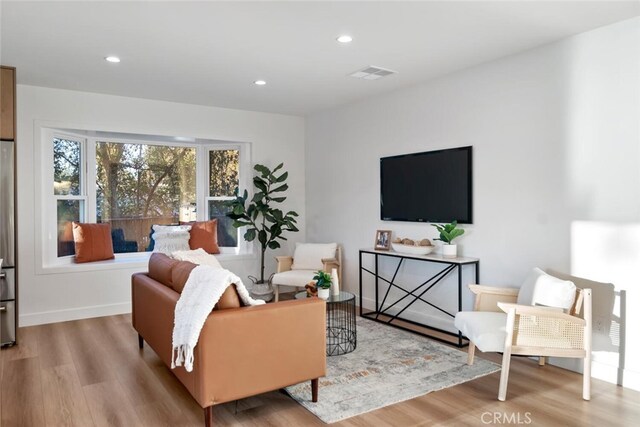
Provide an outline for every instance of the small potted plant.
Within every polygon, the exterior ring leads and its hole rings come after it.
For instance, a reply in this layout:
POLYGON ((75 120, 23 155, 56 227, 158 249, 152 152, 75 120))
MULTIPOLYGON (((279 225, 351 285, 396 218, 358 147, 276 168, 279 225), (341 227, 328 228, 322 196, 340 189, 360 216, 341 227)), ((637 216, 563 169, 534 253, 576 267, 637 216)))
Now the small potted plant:
POLYGON ((457 245, 451 243, 454 239, 464 234, 465 230, 457 227, 457 221, 454 221, 448 224, 442 225, 436 224, 432 224, 440 233, 439 237, 434 240, 439 240, 443 242, 443 252, 442 250, 443 257, 450 258, 455 258, 457 255, 457 245))
POLYGON ((319 270, 313 278, 316 282, 316 286, 318 291, 318 297, 325 300, 329 299, 330 293, 330 288, 332 283, 332 279, 330 274, 324 271, 319 270))

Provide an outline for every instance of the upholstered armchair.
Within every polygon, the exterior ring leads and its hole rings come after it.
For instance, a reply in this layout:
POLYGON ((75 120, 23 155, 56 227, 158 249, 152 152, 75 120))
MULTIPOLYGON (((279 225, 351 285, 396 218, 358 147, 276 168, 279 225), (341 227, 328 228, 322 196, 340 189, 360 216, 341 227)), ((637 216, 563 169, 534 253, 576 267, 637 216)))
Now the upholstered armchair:
POLYGON ((578 289, 573 281, 580 283, 580 278, 570 278, 574 281, 561 280, 536 268, 529 275, 520 289, 470 285, 470 289, 475 295, 474 311, 460 312, 456 315, 455 326, 470 340, 468 352, 468 365, 473 364, 475 347, 484 352, 503 352, 503 357, 498 399, 503 402, 506 397, 511 355, 539 356, 539 365, 544 365, 546 357, 567 357, 584 359, 583 372, 583 400, 590 400, 591 354, 592 322, 591 289, 578 289))
POLYGON ((279 301, 280 286, 285 286, 299 288, 304 288, 308 283, 312 281, 316 271, 323 270, 330 273, 334 268, 337 269, 339 281, 342 282, 342 276, 341 247, 335 243, 322 244, 306 243, 297 243, 295 251, 293 256, 280 256, 276 257, 277 265, 277 273, 270 279, 275 292, 275 302, 279 301))

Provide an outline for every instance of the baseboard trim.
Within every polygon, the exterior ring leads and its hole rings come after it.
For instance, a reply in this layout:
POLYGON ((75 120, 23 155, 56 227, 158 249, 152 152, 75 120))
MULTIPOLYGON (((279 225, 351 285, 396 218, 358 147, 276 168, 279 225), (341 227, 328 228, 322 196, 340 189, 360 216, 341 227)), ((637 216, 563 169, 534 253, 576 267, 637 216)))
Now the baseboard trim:
POLYGON ((19 326, 22 327, 75 320, 120 314, 131 313, 131 302, 122 303, 94 306, 74 308, 69 309, 48 311, 28 314, 20 314, 19 319, 19 326))

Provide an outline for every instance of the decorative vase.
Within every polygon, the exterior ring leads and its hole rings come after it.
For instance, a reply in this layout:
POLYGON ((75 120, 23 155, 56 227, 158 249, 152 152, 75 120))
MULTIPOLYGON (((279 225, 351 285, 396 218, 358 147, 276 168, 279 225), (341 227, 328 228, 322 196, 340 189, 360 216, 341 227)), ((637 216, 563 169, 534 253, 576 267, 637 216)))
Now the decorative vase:
POLYGON ((334 296, 338 296, 340 292, 339 286, 339 282, 338 273, 336 268, 333 268, 331 274, 332 281, 332 285, 330 289, 332 290, 332 295, 334 296))
POLYGON ((319 288, 318 291, 318 297, 324 300, 327 300, 330 296, 330 288, 319 288))
POLYGON ((251 297, 255 299, 259 299, 268 302, 272 300, 274 295, 273 289, 269 283, 254 283, 251 288, 250 293, 251 297))
POLYGON ((457 245, 455 244, 443 244, 442 249, 442 253, 443 257, 448 258, 456 258, 457 256, 457 245))

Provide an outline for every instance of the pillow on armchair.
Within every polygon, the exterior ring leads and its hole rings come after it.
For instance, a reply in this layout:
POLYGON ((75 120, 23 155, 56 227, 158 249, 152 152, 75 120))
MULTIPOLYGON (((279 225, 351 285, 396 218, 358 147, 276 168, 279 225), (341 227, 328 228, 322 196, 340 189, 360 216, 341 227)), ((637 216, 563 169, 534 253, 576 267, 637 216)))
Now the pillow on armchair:
POLYGON ((335 258, 337 247, 337 243, 320 244, 314 243, 296 243, 296 248, 293 257, 293 265, 291 266, 291 270, 313 270, 315 271, 323 269, 322 259, 335 258))
POLYGON ((571 308, 575 299, 576 287, 573 282, 557 278, 546 273, 542 269, 535 267, 528 275, 522 285, 518 294, 517 304, 526 305, 537 305, 561 308, 567 310, 571 308))

